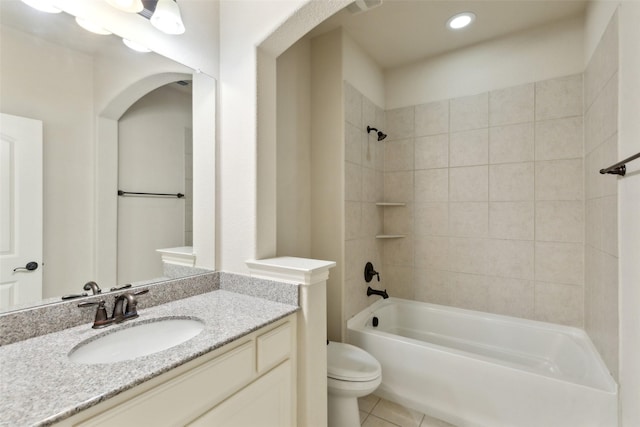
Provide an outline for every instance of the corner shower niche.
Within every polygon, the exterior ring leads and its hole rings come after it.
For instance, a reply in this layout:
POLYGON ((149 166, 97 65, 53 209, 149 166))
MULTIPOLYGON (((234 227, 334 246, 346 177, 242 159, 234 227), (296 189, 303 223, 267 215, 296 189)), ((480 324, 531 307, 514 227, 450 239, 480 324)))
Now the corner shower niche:
MULTIPOLYGON (((391 208, 406 207, 406 203, 402 202, 376 202, 376 206, 384 208, 391 208)), ((392 239, 403 238, 407 236, 404 234, 399 234, 387 233, 386 230, 381 234, 375 235, 376 239, 392 239)))

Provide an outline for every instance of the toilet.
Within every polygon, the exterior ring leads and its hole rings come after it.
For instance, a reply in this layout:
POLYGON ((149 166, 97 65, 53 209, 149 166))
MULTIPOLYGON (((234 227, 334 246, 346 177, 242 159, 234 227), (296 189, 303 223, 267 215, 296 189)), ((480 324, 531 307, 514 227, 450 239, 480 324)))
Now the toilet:
POLYGON ((374 357, 362 349, 349 344, 330 341, 327 347, 328 417, 328 427, 356 427, 360 425, 358 403, 357 399, 375 391, 381 382, 381 365, 374 357))

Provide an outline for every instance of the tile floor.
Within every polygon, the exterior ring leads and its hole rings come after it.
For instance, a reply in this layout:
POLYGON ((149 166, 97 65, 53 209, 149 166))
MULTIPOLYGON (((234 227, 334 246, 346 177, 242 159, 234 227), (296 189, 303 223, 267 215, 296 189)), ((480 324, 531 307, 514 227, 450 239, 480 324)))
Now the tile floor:
POLYGON ((372 394, 359 399, 360 418, 362 427, 456 427, 456 426, 413 410, 409 409, 397 404, 378 397, 372 394))

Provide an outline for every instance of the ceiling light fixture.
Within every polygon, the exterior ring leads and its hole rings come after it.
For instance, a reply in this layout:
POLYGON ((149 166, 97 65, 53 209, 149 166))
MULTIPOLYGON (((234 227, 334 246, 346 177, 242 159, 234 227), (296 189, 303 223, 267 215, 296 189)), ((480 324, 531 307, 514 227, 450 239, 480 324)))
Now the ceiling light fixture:
POLYGON ((455 15, 450 18, 447 22, 447 26, 449 29, 456 30, 462 29, 466 27, 475 21, 476 15, 471 12, 464 12, 455 15))
POLYGON ((111 32, 98 25, 91 21, 80 17, 76 17, 75 20, 78 25, 84 29, 95 34, 102 35, 108 35, 112 34, 111 32))
POLYGON ((122 40, 125 45, 129 48, 133 50, 138 52, 145 53, 151 52, 151 50, 145 46, 139 43, 123 38, 122 40))
POLYGON ((137 13, 141 12, 144 8, 142 0, 106 0, 108 4, 116 8, 125 12, 132 13, 137 13))
POLYGON ((159 30, 167 34, 176 35, 185 33, 185 28, 181 18, 180 10, 177 3, 173 0, 158 0, 155 10, 150 19, 151 24, 159 30))
POLYGON ((52 5, 52 2, 49 0, 20 0, 24 3, 37 10, 48 13, 58 13, 62 12, 62 10, 52 5))

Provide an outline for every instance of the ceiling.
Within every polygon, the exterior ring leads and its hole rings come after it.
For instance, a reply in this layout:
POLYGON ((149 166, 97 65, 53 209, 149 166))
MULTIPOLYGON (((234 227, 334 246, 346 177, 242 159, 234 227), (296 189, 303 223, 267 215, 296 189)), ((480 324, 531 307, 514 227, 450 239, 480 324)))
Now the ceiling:
POLYGON ((345 8, 318 26, 309 35, 313 37, 341 27, 384 69, 397 67, 485 41, 539 26, 551 22, 584 14, 587 0, 508 0, 498 1, 468 0, 462 1, 450 0, 446 1, 428 0, 383 0, 381 5, 354 15, 345 8), (468 28, 454 32, 445 27, 446 22, 454 14, 468 11, 475 13, 477 17, 474 23, 468 28))

